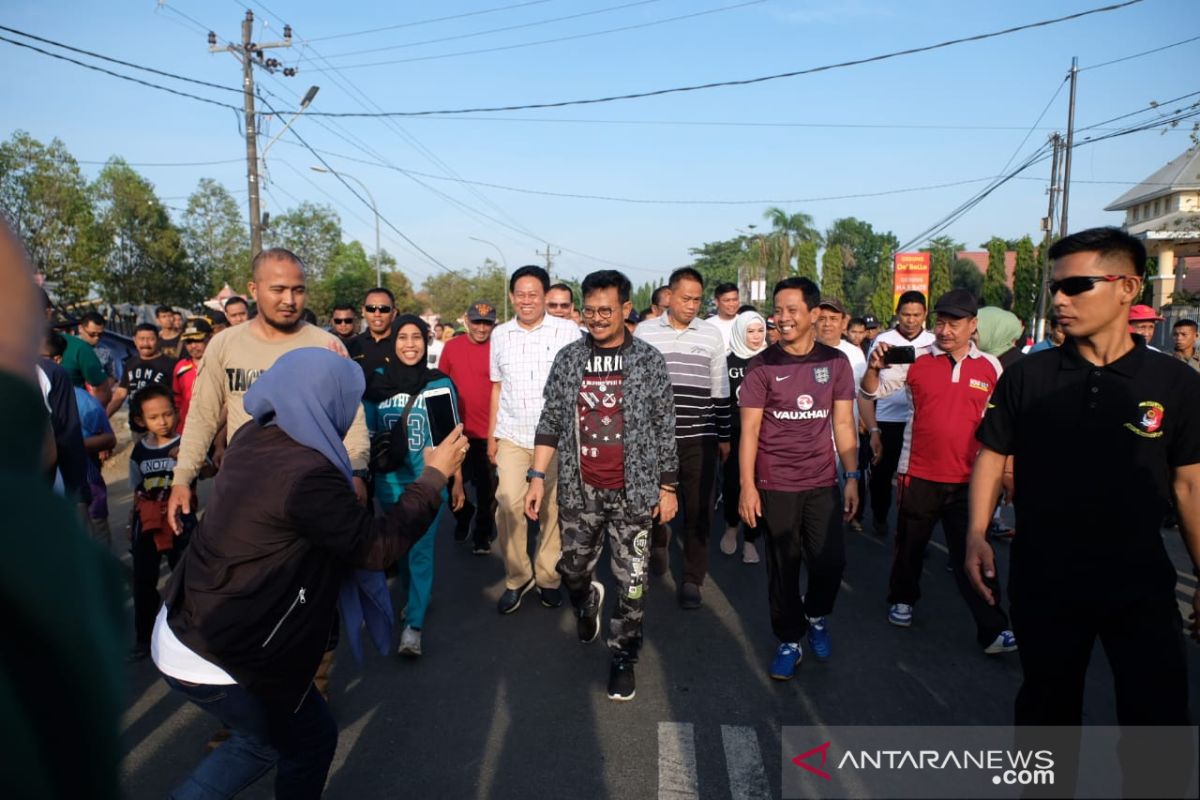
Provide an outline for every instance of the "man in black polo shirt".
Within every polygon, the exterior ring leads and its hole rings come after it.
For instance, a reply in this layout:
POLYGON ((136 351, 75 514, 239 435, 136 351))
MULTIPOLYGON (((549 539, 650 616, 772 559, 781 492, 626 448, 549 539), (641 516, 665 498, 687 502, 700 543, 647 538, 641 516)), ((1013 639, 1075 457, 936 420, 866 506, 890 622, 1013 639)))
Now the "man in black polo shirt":
POLYGON ((396 316, 394 296, 388 288, 377 287, 367 292, 363 306, 363 316, 368 329, 356 338, 360 350, 350 356, 362 367, 369 385, 372 374, 385 365, 394 357, 394 344, 392 326, 396 316))
MULTIPOLYGON (((982 577, 995 577, 995 564, 985 534, 999 493, 1006 457, 1014 457, 1016 510, 1020 533, 1013 542, 1009 587, 1013 627, 1019 642, 1024 679, 1014 705, 1018 725, 1080 725, 1084 679, 1096 637, 1101 639, 1114 676, 1118 722, 1122 725, 1187 725, 1188 693, 1184 639, 1175 595, 1176 575, 1161 538, 1160 526, 1173 491, 1181 529, 1195 563, 1200 555, 1200 375, 1170 357, 1147 349, 1144 340, 1128 333, 1128 312, 1142 292, 1146 258, 1143 244, 1116 228, 1084 230, 1060 240, 1048 252, 1055 265, 1049 287, 1056 315, 1068 337, 1062 346, 1023 358, 1002 375, 977 435, 983 446, 972 472, 966 571, 979 594, 994 602, 982 577)), ((1192 634, 1200 638, 1200 592, 1193 599, 1192 634)))

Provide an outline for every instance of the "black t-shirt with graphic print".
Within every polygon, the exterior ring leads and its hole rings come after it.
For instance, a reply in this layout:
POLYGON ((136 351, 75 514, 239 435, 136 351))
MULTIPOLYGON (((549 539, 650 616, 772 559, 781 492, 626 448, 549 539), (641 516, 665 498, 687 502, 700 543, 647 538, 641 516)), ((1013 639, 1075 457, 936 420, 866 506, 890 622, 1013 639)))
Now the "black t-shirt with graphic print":
POLYGON ((614 490, 624 488, 624 436, 623 355, 629 346, 627 341, 620 346, 613 348, 593 347, 585 369, 577 401, 581 471, 584 482, 593 487, 614 490))

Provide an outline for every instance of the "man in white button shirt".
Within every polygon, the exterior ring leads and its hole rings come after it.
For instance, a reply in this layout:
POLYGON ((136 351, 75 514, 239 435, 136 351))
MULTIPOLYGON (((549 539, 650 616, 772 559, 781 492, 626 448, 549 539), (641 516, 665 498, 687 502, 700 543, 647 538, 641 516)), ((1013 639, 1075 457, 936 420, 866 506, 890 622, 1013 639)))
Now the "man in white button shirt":
MULTIPOLYGON (((904 431, 912 415, 911 402, 906 392, 898 392, 875 402, 874 420, 866 419, 870 430, 872 452, 877 460, 872 463, 869 491, 876 536, 885 537, 888 531, 888 515, 892 498, 892 481, 898 465, 904 442, 904 431)), ((919 350, 933 345, 937 339, 925 326, 927 312, 925 295, 918 291, 908 291, 901 295, 897 304, 897 322, 895 327, 879 334, 872 343, 871 351, 881 342, 886 342, 890 347, 911 346, 919 350)), ((898 368, 890 366, 881 372, 881 378, 890 377, 898 368)))
POLYGON ((715 287, 713 295, 717 313, 705 320, 716 327, 721 334, 727 352, 731 349, 730 341, 733 323, 736 319, 740 305, 739 291, 736 285, 732 283, 722 283, 715 287))
POLYGON ((557 351, 579 338, 582 331, 570 320, 547 315, 546 295, 551 283, 547 271, 533 264, 517 269, 509 279, 510 298, 515 317, 496 327, 491 338, 490 373, 492 384, 488 452, 490 460, 497 466, 496 517, 498 537, 506 572, 505 590, 498 603, 498 611, 505 615, 517 610, 524 595, 536 585, 543 606, 555 609, 562 605, 561 577, 555 569, 561 554, 556 489, 557 457, 553 458, 544 475, 532 471, 536 428, 544 405, 543 389, 557 351), (546 490, 539 514, 539 538, 533 563, 529 561, 524 503, 528 479, 533 476, 544 479, 546 490))

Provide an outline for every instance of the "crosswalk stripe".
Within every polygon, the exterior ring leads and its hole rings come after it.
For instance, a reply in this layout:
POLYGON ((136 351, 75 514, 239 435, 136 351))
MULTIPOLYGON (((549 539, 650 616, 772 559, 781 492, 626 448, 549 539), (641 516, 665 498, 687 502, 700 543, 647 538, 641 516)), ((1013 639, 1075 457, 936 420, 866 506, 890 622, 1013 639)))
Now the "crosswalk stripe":
POLYGON ((658 800, 699 800, 698 788, 694 732, 693 724, 687 723, 659 722, 658 727, 658 759, 659 779, 658 800))
POLYGON ((756 733, 754 727, 722 725, 721 729, 730 789, 733 800, 770 800, 771 794, 756 733))

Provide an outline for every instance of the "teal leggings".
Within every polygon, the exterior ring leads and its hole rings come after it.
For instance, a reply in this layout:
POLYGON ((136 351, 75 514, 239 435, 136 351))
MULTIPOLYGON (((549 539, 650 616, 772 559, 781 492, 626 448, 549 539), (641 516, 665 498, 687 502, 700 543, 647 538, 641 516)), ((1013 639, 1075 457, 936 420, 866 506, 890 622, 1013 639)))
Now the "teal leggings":
POLYGON ((407 608, 405 624, 416 629, 422 629, 430 600, 434 573, 434 545, 437 531, 447 506, 444 502, 433 522, 423 535, 414 543, 406 558, 398 563, 400 579, 408 583, 407 608))

